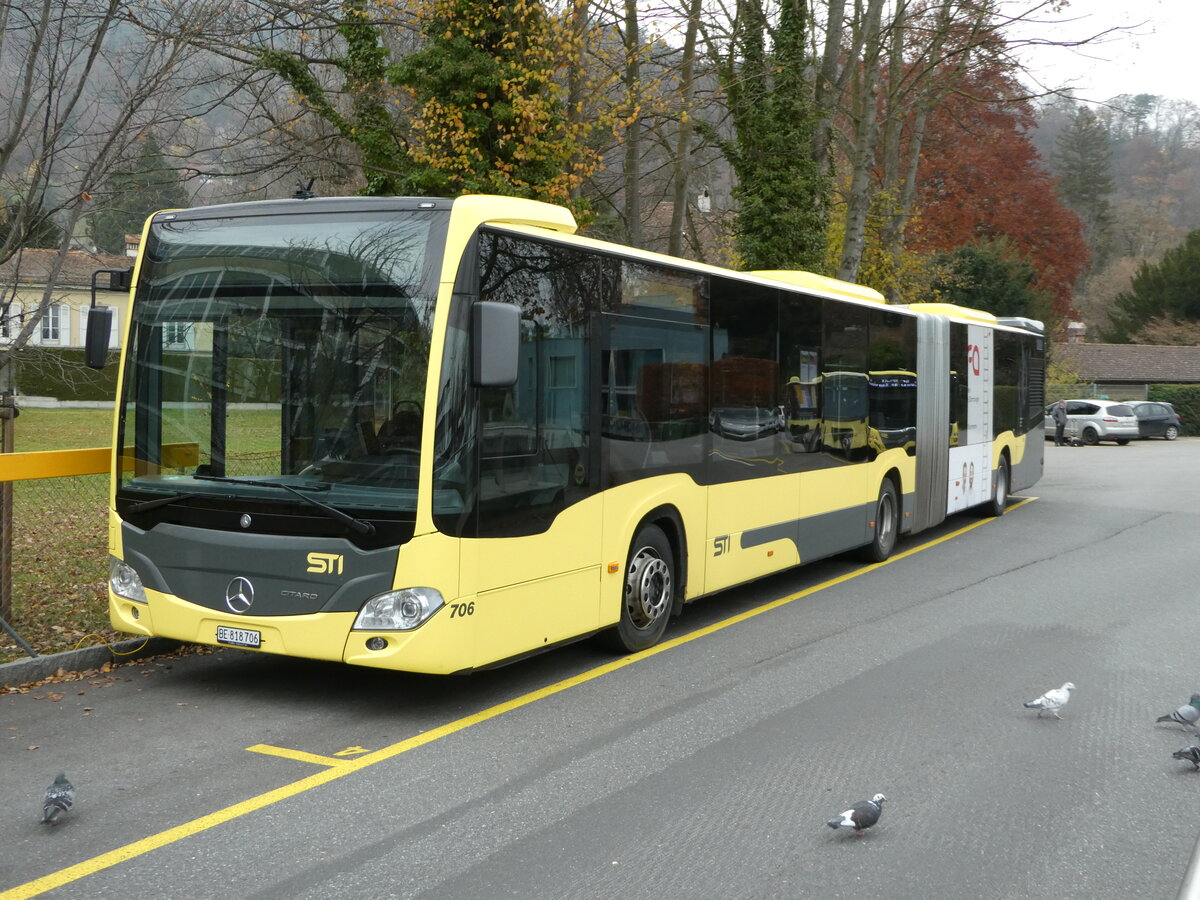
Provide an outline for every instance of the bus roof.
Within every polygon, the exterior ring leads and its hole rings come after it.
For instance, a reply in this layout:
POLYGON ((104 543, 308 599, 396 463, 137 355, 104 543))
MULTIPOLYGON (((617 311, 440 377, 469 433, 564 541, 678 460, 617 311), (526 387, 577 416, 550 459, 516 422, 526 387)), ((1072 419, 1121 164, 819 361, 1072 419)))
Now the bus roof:
POLYGON ((572 235, 578 228, 572 212, 562 207, 530 199, 479 195, 464 195, 455 199, 420 197, 339 197, 253 201, 184 209, 160 211, 154 215, 176 220, 249 216, 292 215, 303 212, 339 213, 426 210, 451 210, 452 214, 472 228, 483 222, 531 226, 572 235))
POLYGON ((159 211, 151 217, 158 219, 181 220, 281 215, 295 215, 302 212, 339 213, 403 211, 425 209, 451 209, 452 201, 436 198, 396 197, 317 197, 305 199, 284 199, 251 201, 159 211))
POLYGON ((1026 317, 999 317, 984 311, 947 303, 913 303, 906 306, 912 310, 950 317, 975 321, 998 327, 1018 329, 1040 335, 1045 335, 1044 322, 1026 317))
POLYGON ((479 194, 460 196, 453 201, 453 217, 463 219, 466 223, 485 224, 523 225, 549 229, 565 234, 576 234, 577 224, 572 213, 563 207, 535 200, 479 194))
MULTIPOLYGON (((795 287, 803 287, 819 295, 879 305, 888 305, 883 295, 871 288, 798 270, 777 270, 753 271, 737 270, 685 258, 681 258, 570 232, 563 229, 557 237, 579 245, 650 263, 684 267, 690 271, 744 279, 774 280, 795 287)), ((495 224, 532 236, 543 236, 548 226, 546 222, 526 222, 489 215, 481 219, 481 224, 495 224)), ((888 308, 900 311, 906 310, 904 306, 895 305, 888 308)))
POLYGON ((1019 328, 1039 334, 1045 334, 1045 326, 1043 322, 1025 317, 1002 317, 997 318, 998 324, 1019 328))
POLYGON ((923 312, 947 317, 971 320, 994 326, 999 324, 997 317, 985 311, 964 307, 949 303, 940 303, 926 302, 908 304, 906 308, 918 312, 923 312))
POLYGON ((886 298, 879 292, 867 286, 843 281, 802 270, 753 270, 750 274, 760 277, 783 282, 794 286, 810 288, 862 300, 883 304, 887 303, 886 298))

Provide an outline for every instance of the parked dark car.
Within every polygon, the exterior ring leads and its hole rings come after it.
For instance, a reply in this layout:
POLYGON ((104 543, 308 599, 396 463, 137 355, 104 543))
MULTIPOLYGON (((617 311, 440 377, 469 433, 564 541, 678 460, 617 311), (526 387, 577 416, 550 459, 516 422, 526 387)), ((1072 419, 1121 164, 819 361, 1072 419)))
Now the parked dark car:
POLYGON ((1139 438, 1162 437, 1168 440, 1175 440, 1181 432, 1181 417, 1170 403, 1158 401, 1135 401, 1127 404, 1133 409, 1138 421, 1139 438))

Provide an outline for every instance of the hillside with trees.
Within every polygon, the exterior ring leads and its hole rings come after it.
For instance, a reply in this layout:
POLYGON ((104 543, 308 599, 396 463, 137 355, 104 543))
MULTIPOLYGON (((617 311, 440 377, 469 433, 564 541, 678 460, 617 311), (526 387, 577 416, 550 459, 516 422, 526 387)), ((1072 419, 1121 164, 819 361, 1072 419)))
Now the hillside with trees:
POLYGON ((1180 260, 1194 253, 1193 231, 1200 228, 1200 110, 1192 103, 1144 94, 1118 96, 1102 104, 1083 104, 1068 97, 1049 100, 1039 108, 1035 143, 1048 165, 1064 203, 1080 218, 1091 260, 1075 284, 1071 304, 1076 317, 1085 323, 1091 340, 1196 344, 1196 331, 1187 325, 1200 323, 1200 310, 1166 301, 1138 302, 1161 262, 1167 270, 1179 270, 1180 260))

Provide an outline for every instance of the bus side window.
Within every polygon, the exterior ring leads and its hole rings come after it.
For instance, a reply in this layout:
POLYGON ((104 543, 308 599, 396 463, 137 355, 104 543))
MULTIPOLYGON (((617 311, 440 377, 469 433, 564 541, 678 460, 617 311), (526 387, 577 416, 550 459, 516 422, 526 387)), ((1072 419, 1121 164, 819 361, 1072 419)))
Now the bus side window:
POLYGON ((603 307, 614 279, 605 273, 605 260, 584 251, 485 230, 480 236, 480 300, 515 304, 522 310, 521 335, 516 381, 512 386, 479 388, 479 461, 478 532, 481 537, 540 533, 568 505, 594 492, 588 435, 589 395, 588 330, 593 312, 603 307))

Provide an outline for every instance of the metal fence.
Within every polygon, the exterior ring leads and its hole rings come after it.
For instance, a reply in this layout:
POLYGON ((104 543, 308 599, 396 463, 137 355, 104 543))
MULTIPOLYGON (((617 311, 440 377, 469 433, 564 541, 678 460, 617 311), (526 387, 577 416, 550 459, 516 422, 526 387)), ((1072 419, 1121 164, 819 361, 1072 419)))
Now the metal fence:
POLYGON ((0 658, 7 658, 18 648, 28 654, 32 643, 38 651, 59 649, 92 632, 107 629, 107 503, 109 450, 102 448, 91 450, 0 454, 0 618, 11 627, 0 633, 0 658), (22 632, 39 637, 22 638, 22 632))
MULTIPOLYGON (((108 620, 107 506, 111 449, 101 448, 0 454, 0 624, 9 626, 0 630, 0 661, 25 655, 66 649, 91 634, 112 635, 108 620)), ((227 474, 248 476, 279 473, 279 451, 231 453, 227 459, 227 474)), ((196 445, 179 445, 179 464, 194 468, 198 461, 196 445)), ((0 438, 0 450, 11 445, 11 432, 6 440, 0 438)))

